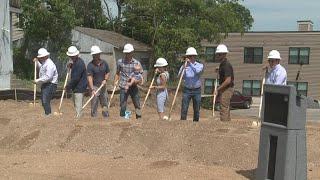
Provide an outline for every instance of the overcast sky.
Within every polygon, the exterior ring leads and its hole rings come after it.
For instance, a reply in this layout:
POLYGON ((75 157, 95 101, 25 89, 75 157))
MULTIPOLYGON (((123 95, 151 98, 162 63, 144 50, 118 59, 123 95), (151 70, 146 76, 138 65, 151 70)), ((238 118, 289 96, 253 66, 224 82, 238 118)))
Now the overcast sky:
POLYGON ((314 30, 320 31, 320 0, 243 0, 242 4, 249 9, 254 20, 252 31, 293 31, 297 30, 297 25, 296 21, 301 20, 309 20, 313 21, 314 25, 314 30))

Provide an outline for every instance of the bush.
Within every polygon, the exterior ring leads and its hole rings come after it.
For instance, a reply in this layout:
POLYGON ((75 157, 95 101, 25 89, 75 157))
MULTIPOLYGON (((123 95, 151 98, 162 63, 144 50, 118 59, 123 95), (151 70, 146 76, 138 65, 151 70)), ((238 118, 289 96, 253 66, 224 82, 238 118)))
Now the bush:
POLYGON ((21 48, 14 47, 13 50, 13 65, 14 73, 17 77, 17 78, 21 79, 25 79, 29 80, 33 79, 33 65, 31 60, 26 58, 22 52, 21 53, 21 48))

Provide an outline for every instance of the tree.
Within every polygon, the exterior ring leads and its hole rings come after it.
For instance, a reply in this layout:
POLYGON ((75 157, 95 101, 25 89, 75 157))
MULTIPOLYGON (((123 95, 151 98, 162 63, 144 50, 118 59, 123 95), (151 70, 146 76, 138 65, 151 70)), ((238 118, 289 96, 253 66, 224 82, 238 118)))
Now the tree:
POLYGON ((77 20, 76 25, 90 28, 99 29, 106 29, 108 20, 103 10, 102 5, 102 0, 70 0, 70 4, 74 7, 76 14, 76 16, 77 20))
POLYGON ((122 33, 133 38, 151 45, 154 49, 154 53, 155 57, 164 57, 169 60, 171 77, 175 77, 176 70, 181 63, 177 60, 179 55, 183 53, 189 46, 200 47, 201 40, 206 39, 210 41, 220 42, 230 32, 246 32, 252 25, 253 19, 250 14, 249 10, 239 4, 238 0, 177 0, 173 1, 163 0, 126 0, 123 15, 123 19, 122 23, 123 29, 122 33))
MULTIPOLYGON (((71 31, 76 23, 75 12, 74 8, 69 4, 69 0, 47 0, 46 3, 40 1, 28 0, 23 0, 21 5, 22 9, 22 27, 24 31, 25 35, 24 41, 21 49, 17 50, 17 54, 14 56, 22 59, 18 59, 25 69, 25 58, 29 59, 35 56, 37 51, 41 47, 45 47, 51 52, 51 56, 55 58, 52 59, 62 61, 66 59, 65 52, 67 48, 71 43, 71 31)), ((24 77, 30 77, 30 73, 32 73, 32 68, 28 68, 31 70, 26 72, 22 70, 24 77)), ((15 70, 19 70, 19 62, 17 62, 15 70)))

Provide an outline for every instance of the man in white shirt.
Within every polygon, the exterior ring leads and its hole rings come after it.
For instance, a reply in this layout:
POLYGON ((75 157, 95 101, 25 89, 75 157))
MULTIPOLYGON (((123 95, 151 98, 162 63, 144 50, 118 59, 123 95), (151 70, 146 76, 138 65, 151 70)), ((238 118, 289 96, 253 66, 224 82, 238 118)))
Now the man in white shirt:
POLYGON ((39 78, 34 81, 34 83, 39 84, 41 84, 41 97, 42 105, 44 109, 45 113, 45 115, 50 115, 51 113, 51 107, 50 102, 57 88, 58 79, 58 75, 57 71, 56 66, 53 62, 49 57, 50 53, 44 48, 40 48, 38 51, 38 57, 33 59, 34 63, 36 60, 39 70, 39 78))
POLYGON ((284 67, 280 65, 280 61, 281 59, 279 51, 275 50, 271 50, 268 56, 268 61, 269 65, 268 70, 266 74, 266 84, 285 85, 287 84, 287 73, 284 67))

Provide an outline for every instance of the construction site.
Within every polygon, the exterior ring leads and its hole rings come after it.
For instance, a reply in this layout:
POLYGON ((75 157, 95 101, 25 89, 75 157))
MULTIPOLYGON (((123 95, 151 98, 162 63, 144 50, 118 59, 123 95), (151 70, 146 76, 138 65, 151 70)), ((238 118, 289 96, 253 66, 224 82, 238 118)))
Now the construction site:
MULTIPOLYGON (((1 179, 149 179, 254 179, 258 161, 259 139, 260 127, 252 127, 252 123, 255 119, 244 116, 232 116, 232 122, 221 122, 212 118, 211 110, 202 109, 199 122, 192 122, 192 111, 189 112, 187 121, 180 121, 180 109, 179 105, 181 100, 178 95, 177 105, 174 109, 171 121, 157 120, 155 98, 152 94, 148 100, 141 120, 120 118, 119 113, 119 102, 118 95, 115 95, 110 108, 110 118, 104 119, 101 114, 96 118, 90 118, 90 107, 84 110, 83 118, 76 120, 72 100, 66 99, 63 103, 62 114, 48 117, 43 116, 41 104, 37 102, 35 107, 31 101, 1 100, 0 105, 0 153, 1 161, 0 165, 1 179)), ((320 151, 319 147, 320 127, 317 122, 308 122, 306 126, 307 136, 307 171, 308 179, 316 180, 320 178, 320 151)), ((59 104, 59 99, 54 99, 52 109, 57 111, 59 104)), ((133 105, 129 102, 129 109, 133 109, 133 105)), ((220 113, 216 112, 216 118, 220 113)))
POLYGON ((278 31, 258 32, 250 31, 254 22, 247 5, 234 1, 102 1, 98 0, 86 1, 65 1, 42 0, 38 1, 0 0, 0 179, 80 179, 181 180, 239 180, 244 179, 269 180, 320 180, 319 66, 319 41, 320 31, 314 31, 312 20, 297 21, 298 31, 278 31), (281 64, 284 82, 271 82, 271 74, 281 64), (101 105, 95 113, 93 107, 99 100, 101 105), (112 7, 119 11, 112 18, 112 7), (73 73, 82 69, 81 74, 73 73))

